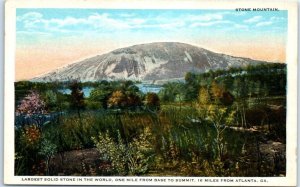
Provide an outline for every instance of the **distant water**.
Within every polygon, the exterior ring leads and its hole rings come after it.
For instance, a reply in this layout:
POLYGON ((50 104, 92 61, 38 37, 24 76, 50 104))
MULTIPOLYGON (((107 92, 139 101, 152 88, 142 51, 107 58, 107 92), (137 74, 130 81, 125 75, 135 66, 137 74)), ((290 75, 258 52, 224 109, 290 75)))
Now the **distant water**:
POLYGON ((162 89, 162 86, 158 85, 150 84, 136 84, 136 85, 139 89, 141 92, 146 93, 150 92, 157 93, 162 89))
MULTIPOLYGON (((84 98, 85 97, 89 97, 91 92, 94 88, 92 87, 83 87, 84 98)), ((61 93, 70 95, 71 94, 71 90, 69 88, 63 89, 59 90, 60 93, 61 91, 61 93)))
MULTIPOLYGON (((162 86, 150 84, 136 84, 136 85, 142 93, 146 93, 150 92, 157 93, 162 89, 162 86)), ((89 97, 91 93, 91 91, 95 88, 91 87, 83 87, 84 98, 85 97, 89 97)), ((69 94, 69 95, 71 94, 71 90, 69 88, 63 89, 62 89, 58 91, 64 94, 69 94)))

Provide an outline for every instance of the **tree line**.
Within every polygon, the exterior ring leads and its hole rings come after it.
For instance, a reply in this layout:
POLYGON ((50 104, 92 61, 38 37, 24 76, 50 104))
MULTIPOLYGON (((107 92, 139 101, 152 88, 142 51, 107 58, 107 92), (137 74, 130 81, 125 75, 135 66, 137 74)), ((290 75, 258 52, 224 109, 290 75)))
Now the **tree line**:
POLYGON ((285 95, 286 93, 286 84, 287 80, 286 71, 286 64, 276 63, 270 63, 266 64, 256 65, 244 67, 233 67, 228 69, 211 71, 203 73, 196 73, 188 72, 185 76, 185 81, 181 82, 172 82, 166 83, 163 87, 165 88, 158 94, 162 102, 185 102, 196 101, 198 98, 200 90, 212 90, 212 97, 218 96, 223 98, 224 102, 229 102, 234 98, 238 100, 248 98, 285 95))

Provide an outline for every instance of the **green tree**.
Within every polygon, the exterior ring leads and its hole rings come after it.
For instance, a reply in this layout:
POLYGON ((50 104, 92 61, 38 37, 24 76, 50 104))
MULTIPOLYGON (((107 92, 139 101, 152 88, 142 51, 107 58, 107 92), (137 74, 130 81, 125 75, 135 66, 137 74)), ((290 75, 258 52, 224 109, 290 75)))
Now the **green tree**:
POLYGON ((144 103, 147 108, 155 110, 159 110, 160 108, 160 101, 158 95, 155 93, 149 92, 145 97, 144 103))
POLYGON ((109 98, 107 102, 108 107, 111 108, 122 108, 126 106, 126 96, 124 92, 119 90, 116 91, 115 90, 109 98))
POLYGON ((81 119, 80 111, 84 109, 85 108, 84 95, 82 90, 82 86, 77 81, 73 81, 70 86, 71 92, 71 108, 75 109, 76 110, 79 117, 81 119))
POLYGON ((42 142, 41 143, 40 149, 38 153, 43 156, 45 157, 46 169, 46 175, 49 175, 50 174, 49 167, 51 159, 53 156, 57 151, 57 146, 48 140, 49 139, 43 138, 42 142))
POLYGON ((141 99, 140 99, 139 95, 138 95, 135 93, 127 93, 127 95, 126 104, 129 109, 135 109, 140 106, 142 105, 141 99))
POLYGON ((47 108, 51 111, 56 111, 58 106, 57 107, 58 102, 56 93, 55 92, 51 90, 47 90, 42 96, 45 102, 47 108))
POLYGON ((201 105, 205 105, 210 103, 210 96, 208 91, 209 90, 203 87, 201 87, 199 91, 198 99, 198 103, 201 105))
POLYGON ((108 89, 105 89, 97 88, 93 90, 92 90, 89 98, 89 102, 92 104, 96 104, 96 108, 102 108, 106 109, 107 107, 107 101, 109 97, 112 92, 108 89))
POLYGON ((126 91, 126 92, 121 90, 117 90, 112 93, 107 102, 108 107, 111 108, 116 108, 125 109, 123 108, 132 109, 136 109, 136 107, 143 105, 139 96, 136 92, 126 91))
POLYGON ((223 96, 224 89, 218 85, 214 80, 211 85, 211 89, 209 90, 211 90, 211 94, 212 94, 214 100, 217 101, 223 96))
POLYGON ((206 118, 208 109, 208 105, 212 104, 211 103, 210 95, 207 88, 203 87, 201 87, 199 91, 198 98, 198 106, 199 112, 202 118, 206 118))
POLYGON ((216 104, 231 105, 233 102, 233 95, 229 92, 224 89, 225 88, 221 86, 214 81, 213 80, 211 87, 211 93, 214 100, 216 104))
POLYGON ((195 78, 195 74, 194 74, 190 72, 189 72, 185 74, 185 80, 188 85, 193 84, 194 84, 195 78))

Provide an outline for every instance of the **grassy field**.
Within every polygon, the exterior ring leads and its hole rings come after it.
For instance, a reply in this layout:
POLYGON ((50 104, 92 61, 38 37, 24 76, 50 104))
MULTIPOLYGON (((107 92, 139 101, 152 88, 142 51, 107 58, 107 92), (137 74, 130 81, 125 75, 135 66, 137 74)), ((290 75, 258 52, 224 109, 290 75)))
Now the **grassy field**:
MULTIPOLYGON (((202 119, 199 111, 187 103, 182 106, 162 105, 161 110, 155 113, 143 112, 90 111, 82 112, 80 119, 76 113, 65 113, 58 117, 55 121, 48 123, 34 132, 33 126, 28 126, 32 133, 38 134, 36 140, 32 139, 32 143, 28 145, 27 135, 22 128, 16 130, 16 141, 20 145, 16 148, 24 157, 19 158, 16 166, 20 172, 15 174, 25 174, 33 175, 37 174, 35 168, 53 168, 56 170, 40 171, 43 175, 57 175, 61 173, 72 175, 79 172, 72 173, 72 168, 67 171, 59 170, 63 165, 63 155, 75 150, 88 150, 96 147, 100 151, 99 158, 93 163, 94 173, 88 173, 81 168, 80 175, 90 175, 94 174, 103 175, 153 175, 158 176, 162 175, 199 176, 269 176, 285 174, 284 168, 277 171, 275 165, 280 165, 283 160, 275 161, 275 156, 268 156, 263 154, 264 150, 260 150, 260 146, 269 141, 279 141, 279 137, 271 136, 276 130, 276 124, 271 124, 272 129, 265 128, 258 131, 239 131, 223 125, 221 122, 226 122, 228 117, 226 112, 215 109, 216 116, 212 115, 217 124, 211 119, 202 119), (104 170, 99 170, 104 164, 108 168, 104 170), (37 144, 43 144, 46 139, 46 143, 42 148, 37 144), (59 154, 61 162, 55 161, 59 154), (48 165, 44 162, 49 156, 48 165), (46 149, 43 155, 40 149, 46 149), (40 161, 44 161, 39 164, 44 166, 37 166, 40 161)), ((286 153, 281 152, 281 157, 286 153)))

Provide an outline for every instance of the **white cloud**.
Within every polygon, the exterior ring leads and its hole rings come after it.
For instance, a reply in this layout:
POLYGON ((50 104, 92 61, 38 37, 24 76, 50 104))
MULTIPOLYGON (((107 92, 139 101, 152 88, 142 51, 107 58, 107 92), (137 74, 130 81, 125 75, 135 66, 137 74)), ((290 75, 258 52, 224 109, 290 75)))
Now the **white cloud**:
POLYGON ((71 25, 84 24, 86 23, 86 20, 82 18, 75 18, 71 17, 67 17, 63 19, 51 19, 47 21, 47 20, 44 21, 48 24, 56 25, 60 27, 71 25))
POLYGON ((30 30, 39 27, 37 25, 42 23, 42 20, 27 20, 25 21, 24 22, 24 28, 29 29, 30 30))
POLYGON ((262 18, 262 16, 255 16, 246 20, 244 20, 244 23, 254 23, 260 21, 262 18))
POLYGON ((35 29, 40 24, 44 24, 43 15, 41 13, 35 12, 29 12, 21 16, 19 16, 15 19, 17 19, 17 22, 23 22, 24 26, 24 28, 28 29, 29 30, 35 29))
POLYGON ((97 28, 101 28, 116 29, 126 29, 130 28, 130 25, 127 23, 123 21, 116 19, 110 18, 109 14, 93 14, 86 19, 86 23, 93 27, 97 28))
POLYGON ((29 12, 21 16, 19 16, 17 17, 17 21, 20 21, 33 20, 41 19, 43 16, 43 15, 37 12, 29 12))
POLYGON ((270 21, 281 21, 286 19, 283 17, 276 17, 274 16, 270 18, 270 21))
POLYGON ((139 27, 143 24, 147 22, 147 20, 145 19, 138 18, 130 19, 130 18, 123 20, 124 19, 120 19, 112 18, 109 14, 103 13, 105 14, 97 14, 97 13, 87 17, 86 19, 80 18, 80 20, 77 20, 77 24, 86 24, 92 27, 97 28, 117 29, 127 29, 139 27))
POLYGON ((212 21, 210 22, 199 22, 191 24, 190 27, 192 28, 201 26, 206 27, 219 24, 230 24, 233 22, 229 21, 212 21))
POLYGON ((142 24, 146 22, 146 20, 144 19, 134 18, 136 19, 129 19, 128 21, 132 24, 137 25, 142 24))
POLYGON ((154 25, 155 27, 158 26, 161 28, 166 29, 172 29, 185 26, 185 22, 181 21, 175 21, 177 22, 165 23, 157 25, 154 25))
POLYGON ((188 15, 186 18, 186 20, 193 21, 208 21, 217 20, 221 20, 223 19, 223 15, 221 14, 205 14, 203 15, 188 15))
POLYGON ((33 12, 31 12, 17 18, 19 22, 23 22, 24 26, 24 28, 28 30, 37 29, 42 29, 49 30, 57 32, 67 32, 67 29, 65 27, 71 26, 78 25, 88 26, 92 28, 99 28, 122 29, 131 28, 130 24, 134 25, 141 24, 145 21, 141 19, 134 19, 129 22, 124 21, 116 19, 111 18, 110 19, 109 14, 93 14, 85 18, 77 18, 71 17, 69 16, 62 19, 55 18, 51 19, 44 19, 42 14, 33 12))
POLYGON ((268 26, 273 24, 273 22, 271 21, 266 21, 264 22, 260 22, 256 24, 257 27, 264 26, 268 26))
POLYGON ((239 16, 243 16, 247 14, 246 12, 232 12, 231 15, 239 16))

